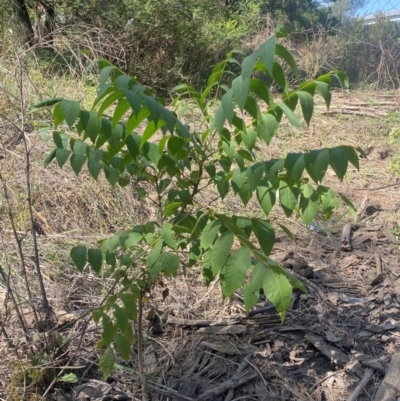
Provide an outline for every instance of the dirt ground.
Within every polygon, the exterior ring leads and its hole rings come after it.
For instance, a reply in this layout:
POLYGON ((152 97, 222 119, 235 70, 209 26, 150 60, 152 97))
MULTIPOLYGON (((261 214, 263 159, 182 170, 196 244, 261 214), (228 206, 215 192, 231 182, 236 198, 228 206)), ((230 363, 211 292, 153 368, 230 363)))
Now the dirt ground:
MULTIPOLYGON (((400 243, 396 230, 400 215, 399 178, 388 170, 400 149, 388 144, 390 130, 400 128, 400 119, 392 114, 400 110, 400 98, 392 94, 335 92, 330 115, 326 113, 320 104, 309 128, 297 132, 284 123, 270 146, 262 150, 265 158, 280 156, 287 152, 334 146, 341 144, 360 146, 367 155, 360 159, 360 170, 351 167, 342 184, 330 169, 323 183, 344 194, 358 209, 357 215, 350 213, 344 205, 328 222, 317 218, 309 228, 295 218, 287 219, 276 207, 270 221, 290 227, 297 242, 292 242, 283 231, 277 230, 277 240, 272 257, 294 273, 308 289, 308 293, 295 291, 285 322, 281 323, 274 309, 265 298, 261 298, 256 307, 246 315, 241 291, 223 302, 218 282, 206 289, 199 268, 188 270, 175 279, 159 284, 148 306, 160 316, 161 330, 151 330, 151 318, 146 329, 145 358, 151 400, 219 400, 308 400, 322 401, 347 400, 373 400, 393 361, 400 351, 400 243), (351 237, 343 238, 342 233, 347 224, 351 224, 351 237), (357 395, 356 387, 364 377, 366 383, 357 395), (162 294, 166 286, 170 294, 164 299, 162 294)), ((100 335, 100 329, 92 322, 87 326, 73 319, 98 302, 102 293, 100 280, 91 273, 81 276, 76 274, 67 260, 70 243, 90 239, 94 241, 123 223, 108 222, 108 200, 97 196, 97 204, 102 208, 105 221, 100 228, 91 226, 78 233, 79 222, 55 216, 50 202, 37 202, 36 210, 43 218, 47 236, 41 239, 49 297, 63 316, 55 331, 64 338, 69 338, 69 347, 58 359, 60 366, 70 363, 64 373, 73 372, 79 379, 79 383, 57 385, 43 398, 51 400, 137 400, 141 397, 136 372, 136 349, 128 364, 121 359, 116 366, 111 377, 104 381, 98 368, 98 352, 96 345, 100 335)), ((14 386, 23 387, 9 367, 15 363, 10 347, 3 342, 0 346, 0 358, 9 362, 0 381, 0 393, 5 400, 16 399, 10 390, 10 381, 14 380, 14 386)), ((214 210, 227 210, 248 215, 260 215, 259 205, 252 200, 245 210, 233 197, 212 204, 214 210)), ((23 400, 35 399, 36 389, 26 386, 23 400)), ((140 206, 124 221, 139 219, 140 206)), ((116 203, 125 201, 124 195, 110 194, 116 203)), ((81 196, 81 203, 91 211, 90 201, 81 196)), ((143 219, 152 214, 149 208, 143 219)))

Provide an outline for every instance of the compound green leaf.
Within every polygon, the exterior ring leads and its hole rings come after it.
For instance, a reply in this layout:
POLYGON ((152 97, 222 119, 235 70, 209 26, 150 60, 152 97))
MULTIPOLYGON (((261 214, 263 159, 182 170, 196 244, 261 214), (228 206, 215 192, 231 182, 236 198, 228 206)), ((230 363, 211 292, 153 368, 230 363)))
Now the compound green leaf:
POLYGON ((102 126, 102 121, 98 116, 96 112, 91 112, 84 110, 82 110, 80 116, 80 120, 85 131, 87 137, 89 137, 94 144, 102 126))
POLYGON ((257 132, 251 129, 246 130, 248 131, 242 131, 241 134, 241 138, 247 149, 251 151, 254 147, 256 143, 257 137, 257 132))
POLYGON ((156 261, 149 270, 150 277, 154 280, 159 273, 163 272, 165 275, 175 277, 180 264, 180 260, 178 256, 167 252, 161 253, 156 261))
POLYGON ((261 248, 266 255, 269 255, 271 252, 275 243, 275 231, 270 223, 260 219, 253 219, 253 231, 259 242, 261 248))
POLYGON ((257 198, 260 205, 265 214, 268 215, 272 209, 275 203, 276 199, 276 190, 268 180, 264 179, 262 179, 257 189, 257 198))
POLYGON ((342 181, 347 170, 349 158, 348 160, 348 154, 346 150, 341 147, 336 147, 332 149, 331 150, 331 158, 330 163, 338 178, 342 181))
POLYGON ((101 314, 102 318, 103 331, 102 334, 102 341, 103 341, 105 345, 108 345, 112 343, 113 337, 117 330, 117 326, 115 326, 108 315, 104 313, 101 314))
POLYGON ((96 181, 101 170, 102 166, 101 164, 97 162, 92 160, 88 160, 88 168, 89 172, 96 181))
POLYGON ((110 87, 107 91, 109 94, 103 101, 100 106, 97 113, 100 118, 106 110, 115 102, 122 97, 123 92, 114 87, 110 87))
POLYGON ((207 82, 207 87, 210 87, 214 85, 214 83, 218 82, 220 79, 224 71, 226 65, 226 61, 225 60, 220 62, 215 65, 211 74, 207 82))
POLYGON ((160 236, 169 247, 176 250, 177 248, 177 243, 175 238, 175 234, 172 228, 173 228, 173 224, 171 223, 166 223, 162 228, 160 231, 160 236))
POLYGON ((243 78, 242 76, 238 76, 233 80, 232 84, 232 88, 233 94, 236 100, 236 102, 241 111, 245 110, 244 109, 248 94, 249 91, 250 79, 249 77, 243 78))
POLYGON ((63 98, 51 98, 53 99, 48 99, 38 103, 32 107, 36 108, 40 108, 47 107, 55 105, 63 100, 63 98))
POLYGON ((246 311, 247 312, 255 306, 260 296, 260 288, 255 288, 253 284, 251 283, 246 283, 244 287, 243 288, 244 304, 246 311))
POLYGON ((250 78, 252 74, 255 63, 258 57, 257 53, 253 53, 245 58, 242 63, 241 66, 241 74, 244 79, 246 78, 250 78))
POLYGON ((118 170, 112 167, 106 166, 104 168, 104 172, 107 180, 113 188, 115 186, 118 181, 120 174, 118 170))
POLYGON ((297 197, 295 191, 293 187, 283 180, 281 180, 279 184, 279 197, 281 206, 286 216, 289 217, 293 212, 297 204, 297 197))
POLYGON ((70 129, 72 127, 78 116, 80 111, 80 102, 78 101, 74 101, 63 99, 60 103, 60 109, 63 117, 70 129))
POLYGON ((58 148, 67 149, 68 147, 68 143, 70 139, 70 137, 68 134, 64 134, 58 131, 54 131, 53 134, 53 140, 57 147, 58 148))
POLYGON ((307 226, 311 223, 315 216, 318 210, 318 198, 317 194, 314 189, 311 185, 307 183, 301 186, 300 209, 300 214, 303 220, 307 226))
POLYGON ((239 168, 234 171, 234 172, 231 179, 232 187, 236 195, 239 192, 241 188, 247 180, 247 169, 245 168, 239 168))
POLYGON ((336 70, 330 73, 338 78, 343 88, 348 88, 349 84, 349 80, 347 75, 345 72, 338 70, 336 70))
POLYGON ((258 78, 251 78, 250 83, 249 90, 253 92, 268 105, 273 108, 274 102, 273 97, 268 87, 265 83, 265 82, 258 78))
POLYGON ((277 105, 287 117, 291 125, 297 128, 301 127, 301 124, 299 119, 298 118, 290 108, 285 104, 281 102, 280 101, 277 105))
POLYGON ((127 362, 129 361, 130 355, 130 350, 131 344, 129 340, 124 336, 120 334, 116 334, 113 339, 118 351, 123 359, 127 362))
POLYGON ((214 182, 216 183, 217 189, 218 192, 221 197, 221 199, 223 199, 227 196, 229 189, 229 182, 226 178, 226 176, 224 172, 220 171, 215 176, 214 182))
POLYGON ((57 102, 57 103, 53 109, 53 122, 56 129, 64 120, 63 114, 62 114, 61 110, 60 103, 57 102))
POLYGON ((71 166, 76 176, 78 176, 86 160, 86 156, 77 154, 73 154, 70 159, 71 166))
POLYGON ((224 267, 230 255, 230 253, 234 240, 234 235, 230 232, 225 232, 216 240, 213 246, 211 254, 211 266, 214 276, 224 267))
POLYGON ((201 249, 206 250, 212 245, 217 235, 217 234, 221 227, 221 221, 217 220, 214 220, 207 224, 204 229, 201 236, 200 243, 200 247, 201 249))
POLYGON ((249 167, 247 170, 247 180, 250 186, 252 192, 253 191, 254 191, 260 183, 261 179, 262 176, 265 170, 265 168, 264 164, 258 163, 249 167))
POLYGON ((265 267, 262 263, 257 263, 253 268, 251 277, 251 281, 244 286, 243 290, 244 296, 244 300, 245 308, 247 312, 255 305, 259 298, 260 294, 260 290, 263 286, 264 279, 267 271, 265 267))
POLYGON ((234 116, 234 104, 232 100, 233 96, 233 92, 234 91, 230 90, 229 91, 225 93, 222 97, 221 102, 222 108, 223 108, 226 120, 231 123, 234 116))
POLYGON ((234 252, 229 258, 227 262, 222 270, 220 274, 221 285, 223 294, 225 298, 233 294, 242 285, 246 278, 247 271, 251 265, 251 255, 249 250, 245 247, 241 247, 234 252))
POLYGON ((257 133, 260 139, 262 140, 268 145, 273 137, 278 127, 278 123, 274 115, 268 113, 261 116, 262 117, 257 119, 257 133))
POLYGON ((119 296, 125 308, 126 314, 126 315, 130 320, 135 321, 136 321, 137 317, 137 297, 136 297, 132 294, 124 293, 120 293, 119 296))
POLYGON ((47 167, 56 156, 56 154, 57 148, 54 148, 48 155, 44 161, 44 166, 47 167))
POLYGON ((68 158, 71 153, 72 152, 67 149, 57 148, 55 152, 55 156, 58 164, 61 169, 65 163, 68 159, 68 158))
POLYGON ((296 93, 300 99, 300 103, 304 119, 306 122, 308 126, 310 122, 313 114, 314 108, 314 101, 313 96, 309 93, 305 91, 297 91, 296 93))
POLYGON ((100 369, 102 372, 105 379, 109 377, 114 367, 115 359, 113 352, 110 346, 108 346, 106 350, 99 360, 99 365, 100 369))
POLYGON ((73 247, 70 253, 70 255, 77 269, 81 272, 82 272, 86 264, 87 249, 86 246, 76 246, 78 247, 73 247))
POLYGON ((275 51, 277 56, 281 58, 286 61, 286 62, 290 67, 292 71, 295 75, 296 77, 298 76, 298 72, 297 68, 296 63, 291 53, 283 46, 279 44, 276 44, 276 49, 275 51))
POLYGON ((284 71, 279 63, 275 62, 274 62, 272 74, 275 81, 281 88, 285 93, 288 91, 288 85, 286 77, 284 71))
POLYGON ((119 306, 115 304, 113 304, 114 311, 114 315, 116 319, 116 324, 119 330, 124 334, 126 330, 128 325, 130 324, 127 317, 124 309, 119 306))
POLYGON ((253 230, 252 223, 251 219, 238 216, 240 217, 235 218, 235 223, 237 227, 241 230, 247 239, 249 238, 253 230))
POLYGON ((127 133, 131 133, 134 129, 138 127, 141 122, 150 115, 150 111, 145 107, 143 107, 140 111, 138 115, 133 114, 130 116, 126 125, 126 131, 127 133))
POLYGON ((114 235, 114 236, 104 239, 99 242, 101 251, 104 253, 108 252, 111 253, 115 253, 118 248, 120 244, 120 235, 114 235))
POLYGON ((357 154, 355 150, 352 146, 340 146, 346 151, 348 158, 348 159, 354 166, 358 171, 359 169, 359 159, 357 154))
POLYGON ((102 266, 103 258, 101 250, 97 248, 98 249, 89 249, 88 252, 88 261, 92 268, 96 273, 100 272, 102 266))
POLYGON ((317 149, 309 152, 308 157, 306 163, 306 168, 310 176, 316 184, 320 183, 325 175, 330 162, 330 154, 329 149, 317 149))
POLYGON ((118 104, 114 111, 112 119, 112 126, 115 127, 117 123, 119 123, 128 110, 130 110, 130 105, 128 99, 124 98, 118 102, 118 104))
MULTIPOLYGON (((320 81, 321 80, 318 80, 314 81, 317 85, 318 90, 320 94, 323 98, 325 102, 327 109, 329 109, 331 101, 331 98, 332 96, 329 90, 330 86, 331 85, 326 82, 320 81)), ((330 81, 330 75, 329 77, 329 83, 330 81)), ((321 78, 320 76, 319 79, 321 78)))
POLYGON ((247 205, 252 196, 252 190, 250 184, 247 182, 240 187, 238 193, 245 207, 247 205))
POLYGON ((171 136, 168 141, 168 152, 171 157, 175 160, 180 160, 185 158, 189 155, 189 151, 188 151, 184 140, 176 136, 171 136))
POLYGON ((276 224, 284 231, 284 232, 294 244, 296 244, 296 240, 294 236, 290 230, 285 226, 279 223, 276 224))
POLYGON ((305 155, 302 153, 289 153, 286 158, 285 161, 285 166, 289 172, 291 176, 295 181, 299 181, 302 177, 305 166, 305 155))
POLYGON ((265 67, 271 76, 274 74, 272 74, 274 63, 274 61, 276 49, 276 36, 274 35, 261 45, 257 52, 261 59, 265 67))
POLYGON ((264 293, 267 298, 275 307, 283 323, 286 315, 287 310, 290 305, 292 293, 292 287, 289 281, 285 275, 277 273, 271 269, 266 271, 262 286, 264 293))
POLYGON ((142 105, 142 101, 139 95, 132 90, 124 90, 125 95, 128 101, 130 106, 133 111, 135 116, 138 117, 139 114, 141 110, 142 105))

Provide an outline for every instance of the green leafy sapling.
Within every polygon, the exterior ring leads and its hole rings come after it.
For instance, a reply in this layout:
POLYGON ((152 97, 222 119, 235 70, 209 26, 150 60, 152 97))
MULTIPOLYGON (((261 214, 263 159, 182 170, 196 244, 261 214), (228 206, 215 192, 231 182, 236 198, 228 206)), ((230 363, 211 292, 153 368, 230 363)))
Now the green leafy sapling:
MULTIPOLYGON (((176 101, 187 97, 201 115, 200 128, 194 130, 180 121, 176 114, 165 106, 164 100, 154 95, 151 90, 106 61, 99 61, 100 81, 96 99, 91 110, 82 109, 79 102, 60 98, 41 103, 37 107, 53 106, 53 138, 55 146, 44 162, 47 166, 54 158, 61 168, 68 161, 77 176, 85 166, 95 181, 103 174, 111 186, 127 186, 134 177, 136 183, 145 182, 145 186, 136 185, 134 189, 140 197, 146 197, 151 189, 157 210, 157 219, 128 229, 101 241, 98 248, 90 249, 83 245, 73 248, 70 256, 81 273, 88 262, 95 273, 114 279, 114 284, 106 302, 93 312, 93 318, 104 326, 100 345, 106 348, 99 364, 107 376, 114 365, 113 342, 123 358, 128 359, 134 338, 131 321, 141 322, 144 296, 153 290, 158 276, 175 277, 181 264, 189 266, 200 264, 206 285, 219 278, 224 298, 228 297, 244 285, 245 310, 250 310, 258 300, 261 287, 283 321, 290 303, 293 286, 305 290, 301 282, 270 257, 275 241, 275 229, 267 217, 278 202, 287 217, 296 212, 308 226, 320 209, 328 218, 339 204, 331 188, 320 185, 330 165, 342 181, 350 161, 358 169, 357 151, 349 145, 288 154, 282 158, 257 161, 258 143, 270 144, 284 115, 294 127, 300 127, 301 122, 295 111, 298 104, 306 124, 310 123, 314 110, 314 95, 319 92, 328 108, 331 101, 330 87, 333 75, 346 84, 346 75, 337 71, 300 84, 297 89, 291 89, 280 61, 286 62, 297 77, 296 64, 291 54, 278 42, 274 34, 258 50, 240 62, 230 54, 214 68, 202 92, 187 84, 176 86, 176 101), (216 213, 212 208, 212 199, 224 198, 230 194, 238 196, 245 207, 254 196, 265 214, 264 218, 248 217, 226 213, 216 213), (274 98, 267 82, 272 82, 281 88, 281 100, 274 98), (210 186, 215 188, 214 197, 210 199, 210 186)), ((290 230, 281 226, 290 236, 290 230)))

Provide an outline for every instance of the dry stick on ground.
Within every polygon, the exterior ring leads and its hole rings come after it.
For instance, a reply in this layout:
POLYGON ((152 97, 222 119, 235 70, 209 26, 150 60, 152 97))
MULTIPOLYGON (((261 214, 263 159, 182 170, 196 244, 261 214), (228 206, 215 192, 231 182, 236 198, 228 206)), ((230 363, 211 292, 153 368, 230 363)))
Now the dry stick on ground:
POLYGON ((390 401, 396 399, 400 392, 400 383, 399 379, 400 369, 400 348, 398 347, 394 355, 393 355, 386 374, 381 384, 376 393, 373 401, 390 401))
MULTIPOLYGON (((240 375, 242 371, 246 368, 250 361, 252 357, 252 354, 247 354, 239 366, 235 374, 236 376, 240 375)), ((224 400, 225 401, 231 401, 233 398, 234 394, 234 390, 232 389, 230 389, 224 400)))
MULTIPOLYGON (((372 377, 374 372, 377 368, 369 367, 368 367, 365 372, 361 380, 357 386, 349 396, 346 401, 355 401, 368 383, 372 377)), ((379 363, 383 363, 387 361, 390 356, 386 355, 382 357, 375 360, 375 361, 379 363)), ((390 401, 395 399, 395 397, 391 398, 374 399, 374 401, 390 401)), ((399 366, 397 366, 397 369, 395 373, 396 377, 395 381, 398 382, 398 370, 399 366)), ((390 387, 393 386, 391 382, 390 387)), ((393 394, 391 395, 395 395, 397 394, 393 394)))
POLYGON ((227 391, 227 390, 234 389, 243 385, 257 378, 259 374, 256 372, 245 373, 241 374, 239 376, 235 375, 228 380, 206 391, 198 397, 201 400, 207 400, 208 398, 215 397, 227 391))
POLYGON ((349 396, 346 400, 347 401, 355 401, 373 376, 374 370, 371 368, 367 368, 362 379, 354 390, 349 396))

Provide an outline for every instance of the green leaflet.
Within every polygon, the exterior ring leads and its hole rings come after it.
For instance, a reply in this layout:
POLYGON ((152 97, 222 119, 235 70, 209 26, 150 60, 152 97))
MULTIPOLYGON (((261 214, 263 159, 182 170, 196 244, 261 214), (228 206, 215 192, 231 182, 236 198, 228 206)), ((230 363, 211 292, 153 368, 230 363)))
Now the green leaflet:
POLYGON ((228 297, 234 293, 243 283, 246 277, 247 271, 251 264, 251 256, 249 251, 246 247, 241 247, 234 252, 229 258, 225 266, 221 271, 220 275, 221 285, 224 297, 228 297))

